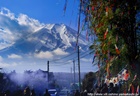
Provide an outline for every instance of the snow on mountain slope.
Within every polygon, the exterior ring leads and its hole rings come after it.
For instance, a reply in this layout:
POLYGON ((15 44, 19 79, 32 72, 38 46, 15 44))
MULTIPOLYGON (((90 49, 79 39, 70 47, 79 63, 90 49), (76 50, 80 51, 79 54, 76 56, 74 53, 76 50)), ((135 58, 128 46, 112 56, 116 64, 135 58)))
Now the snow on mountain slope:
MULTIPOLYGON (((68 48, 74 48, 76 44, 76 36, 77 32, 75 31, 63 24, 54 24, 50 25, 48 27, 48 25, 34 33, 33 35, 29 36, 28 41, 33 42, 37 45, 35 45, 36 51, 37 51, 41 50, 46 51, 48 50, 43 50, 42 47, 47 48, 45 49, 53 50, 57 48, 63 48, 61 49, 66 50, 68 48)), ((86 45, 86 40, 85 42, 84 38, 79 39, 80 42, 78 43, 81 45, 86 45)))
MULTIPOLYGON (((60 49, 65 52, 67 52, 69 53, 73 51, 76 45, 76 41, 77 35, 76 37, 77 32, 71 28, 63 24, 48 24, 46 25, 40 29, 35 32, 31 34, 29 34, 26 36, 16 41, 14 45, 9 48, 10 49, 6 51, 9 53, 12 53, 12 55, 15 51, 11 51, 14 50, 15 47, 16 49, 17 50, 19 51, 17 52, 16 50, 16 54, 19 52, 23 54, 25 54, 32 53, 30 54, 44 52, 48 51, 50 52, 60 49)), ((84 45, 85 47, 87 44, 86 40, 81 36, 79 39, 79 46, 81 46, 81 49, 84 45)))

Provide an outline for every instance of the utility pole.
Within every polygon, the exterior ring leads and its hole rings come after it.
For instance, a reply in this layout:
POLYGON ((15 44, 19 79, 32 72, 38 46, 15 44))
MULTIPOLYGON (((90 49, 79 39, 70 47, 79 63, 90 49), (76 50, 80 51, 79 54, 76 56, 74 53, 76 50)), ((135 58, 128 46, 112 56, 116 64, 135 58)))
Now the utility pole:
POLYGON ((48 77, 48 90, 49 88, 49 60, 47 63, 47 67, 48 77))
POLYGON ((73 60, 73 66, 74 78, 74 85, 75 83, 75 60, 73 60))
POLYGON ((79 45, 78 47, 78 65, 79 77, 79 90, 81 93, 81 80, 80 67, 80 57, 79 52, 80 54, 79 49, 79 45))
MULTIPOLYGON (((72 75, 72 66, 70 69, 71 73, 70 77, 71 76, 72 79, 73 76, 72 75)), ((72 85, 73 80, 71 79, 70 82, 72 85)))
POLYGON ((78 43, 80 34, 80 23, 81 19, 80 21, 81 17, 81 12, 82 0, 80 2, 80 5, 79 13, 78 22, 78 34, 77 39, 78 51, 78 65, 79 77, 79 91, 81 94, 81 82, 80 69, 80 58, 79 51, 79 47, 78 43))

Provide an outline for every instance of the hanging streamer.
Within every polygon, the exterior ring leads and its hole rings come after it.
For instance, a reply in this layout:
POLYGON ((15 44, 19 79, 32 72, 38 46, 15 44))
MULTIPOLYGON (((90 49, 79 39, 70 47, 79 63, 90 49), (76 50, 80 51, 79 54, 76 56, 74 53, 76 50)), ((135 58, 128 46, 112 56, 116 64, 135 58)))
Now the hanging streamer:
POLYGON ((95 52, 92 63, 93 64, 96 57, 96 53, 95 52))
POLYGON ((86 40, 89 41, 89 36, 88 38, 89 35, 87 30, 86 35, 86 40))
POLYGON ((133 79, 133 81, 136 80, 137 76, 137 74, 136 74, 133 79))
POLYGON ((63 9, 64 13, 64 16, 66 11, 67 5, 67 0, 65 0, 65 4, 63 9))
POLYGON ((110 59, 110 50, 108 50, 108 54, 106 55, 108 55, 108 59, 110 59))
POLYGON ((106 16, 108 16, 108 12, 109 8, 107 6, 106 8, 106 16))
POLYGON ((109 70, 110 65, 111 64, 107 63, 107 68, 106 69, 107 73, 107 77, 108 79, 110 75, 109 70))
POLYGON ((137 87, 136 93, 139 94, 139 89, 140 91, 139 86, 139 84, 137 87))
POLYGON ((97 28, 99 28, 103 26, 104 24, 103 23, 99 23, 97 26, 97 28))
POLYGON ((93 12, 95 9, 93 5, 91 9, 92 9, 93 12))
POLYGON ((83 22, 81 31, 83 31, 85 27, 86 23, 85 25, 85 22, 83 22))
POLYGON ((115 49, 117 54, 118 54, 119 56, 120 52, 116 44, 115 45, 115 49))
MULTIPOLYGON (((78 40, 80 35, 80 20, 81 8, 81 4, 80 2, 80 7, 78 19, 78 26, 77 39, 75 48, 75 50, 78 44, 78 40)), ((82 3, 82 0, 81 1, 82 3)))
POLYGON ((70 22, 69 25, 70 27, 71 25, 74 12, 75 1, 77 0, 74 0, 73 5, 71 16, 70 22))
POLYGON ((97 31, 95 27, 94 30, 95 36, 97 34, 96 31, 97 31))
POLYGON ((131 93, 135 93, 134 85, 132 83, 131 87, 131 91, 132 89, 131 93))
POLYGON ((98 67, 100 71, 100 58, 99 56, 98 67))
POLYGON ((118 33, 116 36, 116 42, 118 42, 118 33))
POLYGON ((108 33, 108 28, 107 28, 105 33, 104 34, 104 38, 105 40, 108 33))

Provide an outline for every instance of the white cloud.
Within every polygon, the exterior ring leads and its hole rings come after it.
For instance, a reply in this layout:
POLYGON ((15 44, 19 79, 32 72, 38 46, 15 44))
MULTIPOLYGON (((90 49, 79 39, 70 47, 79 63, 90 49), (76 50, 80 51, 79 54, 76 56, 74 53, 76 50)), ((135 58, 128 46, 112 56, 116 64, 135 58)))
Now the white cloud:
POLYGON ((15 20, 15 15, 12 13, 11 13, 9 9, 3 7, 3 8, 0 9, 0 14, 4 15, 8 17, 13 20, 14 18, 15 20))
POLYGON ((4 60, 3 59, 1 55, 0 57, 0 61, 4 60))
POLYGON ((53 54, 51 52, 45 51, 47 52, 42 52, 34 54, 35 57, 38 58, 42 59, 49 58, 49 59, 53 57, 53 54))
POLYGON ((43 52, 41 51, 40 53, 36 53, 35 52, 34 57, 42 59, 48 58, 51 59, 55 56, 57 56, 68 55, 68 53, 63 51, 62 49, 58 48, 57 49, 51 52, 45 51, 47 52, 43 52))
POLYGON ((28 26, 33 30, 31 31, 36 31, 45 25, 42 23, 42 25, 39 21, 32 18, 30 18, 26 15, 24 14, 20 14, 18 18, 17 19, 17 20, 20 25, 28 26))
MULTIPOLYGON (((3 7, 3 8, 0 9, 0 15, 2 15, 8 17, 10 20, 7 19, 6 21, 10 23, 14 21, 12 20, 16 21, 14 23, 16 22, 19 26, 16 27, 23 27, 23 24, 25 28, 25 26, 28 27, 30 29, 32 29, 32 32, 37 30, 44 26, 44 24, 39 22, 38 20, 31 18, 24 14, 20 13, 19 16, 15 16, 14 12, 13 14, 9 9, 3 7)), ((5 18, 0 18, 3 19, 5 18)))
POLYGON ((63 51, 62 49, 58 48, 52 52, 57 55, 67 55, 68 53, 63 51))
POLYGON ((87 58, 82 58, 81 61, 86 62, 92 62, 91 58, 85 59, 87 58))
POLYGON ((45 26, 43 25, 45 24, 38 22, 40 21, 31 18, 24 14, 19 14, 19 16, 14 16, 16 15, 9 10, 10 9, 5 8, 1 8, 0 11, 0 28, 4 30, 0 30, 0 50, 11 46, 15 43, 15 41, 21 38, 25 39, 23 38, 27 37, 26 33, 27 35, 28 33, 28 36, 36 31, 45 26))
POLYGON ((7 68, 8 67, 17 66, 17 63, 12 63, 8 64, 10 63, 0 62, 0 68, 7 68))
POLYGON ((20 55, 12 54, 7 56, 9 57, 7 58, 14 59, 21 59, 22 57, 20 55))

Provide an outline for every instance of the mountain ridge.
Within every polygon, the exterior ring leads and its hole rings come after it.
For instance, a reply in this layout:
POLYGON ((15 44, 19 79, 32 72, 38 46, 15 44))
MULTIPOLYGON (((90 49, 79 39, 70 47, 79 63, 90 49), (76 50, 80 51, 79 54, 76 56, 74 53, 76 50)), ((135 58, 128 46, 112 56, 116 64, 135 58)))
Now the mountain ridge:
MULTIPOLYGON (((76 40, 77 36, 76 37, 77 32, 75 30, 64 24, 46 24, 46 25, 35 32, 32 33, 27 35, 26 37, 22 37, 21 39, 16 40, 16 41, 12 46, 8 47, 6 51, 2 52, 4 54, 5 52, 9 54, 18 54, 23 53, 21 54, 37 53, 49 51, 53 51, 59 48, 63 51, 66 52, 70 53, 75 48, 76 44, 76 40)), ((79 47, 80 45, 82 49, 82 47, 87 45, 87 41, 85 40, 83 36, 82 35, 79 39, 79 47)), ((1 50, 2 51, 6 49, 1 50)))

